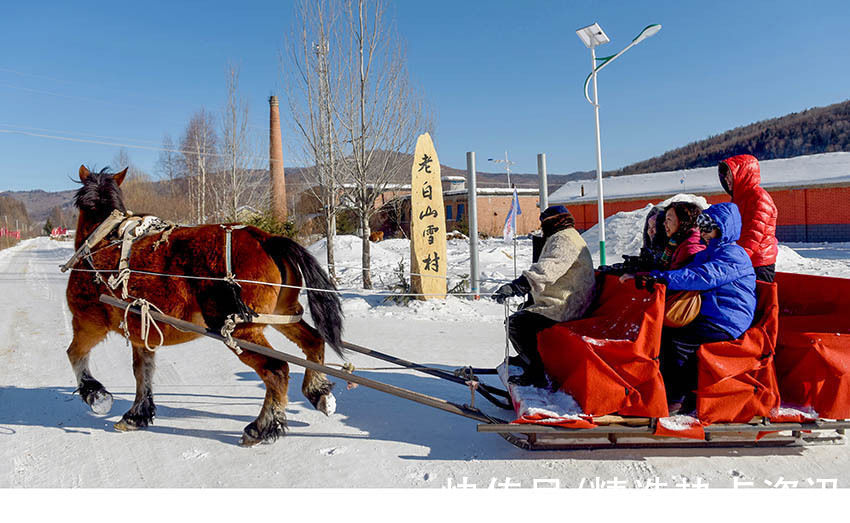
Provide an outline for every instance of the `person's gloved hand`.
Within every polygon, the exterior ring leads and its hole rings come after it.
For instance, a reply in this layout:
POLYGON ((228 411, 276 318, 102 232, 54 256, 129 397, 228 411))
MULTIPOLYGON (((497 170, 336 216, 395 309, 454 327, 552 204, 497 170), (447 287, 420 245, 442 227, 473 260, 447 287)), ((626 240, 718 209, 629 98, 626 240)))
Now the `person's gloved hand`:
POLYGON ((498 303, 502 304, 510 297, 527 294, 530 290, 532 288, 524 275, 511 282, 503 285, 496 290, 492 298, 498 303))
POLYGON ((496 302, 500 304, 504 304, 507 299, 516 295, 516 293, 511 283, 503 285, 497 289, 492 297, 496 302))
POLYGON ((645 289, 649 292, 654 292, 655 286, 660 280, 654 276, 648 275, 636 275, 635 278, 635 285, 637 289, 645 289))

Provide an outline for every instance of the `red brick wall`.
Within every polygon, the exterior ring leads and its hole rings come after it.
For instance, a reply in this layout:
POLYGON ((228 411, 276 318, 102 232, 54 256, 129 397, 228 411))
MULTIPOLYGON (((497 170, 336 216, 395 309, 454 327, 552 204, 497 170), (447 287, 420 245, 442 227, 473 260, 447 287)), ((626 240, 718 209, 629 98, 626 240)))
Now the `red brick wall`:
MULTIPOLYGON (((836 224, 850 224, 850 186, 840 186, 838 187, 824 187, 776 190, 769 192, 778 208, 777 226, 836 224)), ((597 207, 596 202, 567 206, 576 218, 576 226, 581 230, 588 229, 597 223, 597 207)), ((606 218, 622 211, 631 211, 644 207, 650 203, 656 203, 665 198, 660 196, 656 199, 645 199, 605 201, 605 214, 606 218)), ((724 193, 703 195, 710 204, 726 201, 730 201, 730 197, 724 193)))
MULTIPOLYGON (((479 196, 477 202, 478 229, 479 233, 491 236, 502 236, 505 222, 512 200, 512 195, 501 195, 497 196, 479 196)), ((519 196, 519 204, 522 212, 517 219, 517 229, 520 236, 540 228, 539 219, 538 196, 519 196)), ((463 204, 465 217, 469 209, 466 195, 444 196, 444 202, 447 207, 452 206, 452 220, 457 221, 457 204, 463 204)), ((451 221, 448 228, 452 229, 451 221)))

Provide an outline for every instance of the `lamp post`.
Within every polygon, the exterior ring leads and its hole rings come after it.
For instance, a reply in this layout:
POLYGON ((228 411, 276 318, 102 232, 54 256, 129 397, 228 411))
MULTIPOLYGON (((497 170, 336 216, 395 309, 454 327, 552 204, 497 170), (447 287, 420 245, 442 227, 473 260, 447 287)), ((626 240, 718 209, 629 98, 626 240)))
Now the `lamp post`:
POLYGON ((516 163, 509 160, 508 157, 508 152, 506 149, 505 154, 505 160, 497 160, 493 158, 488 158, 488 161, 496 163, 504 163, 505 165, 507 176, 508 188, 511 188, 512 186, 510 178, 510 166, 516 163))
POLYGON ((598 24, 598 22, 575 31, 584 44, 591 50, 592 64, 592 70, 585 81, 584 88, 585 98, 594 106, 596 130, 598 214, 600 253, 600 265, 606 265, 604 212, 603 201, 602 166, 598 95, 597 86, 597 73, 636 44, 657 33, 661 28, 661 24, 652 24, 643 29, 632 41, 629 45, 615 55, 600 58, 596 58, 595 47, 610 42, 610 40, 598 24), (589 83, 592 78, 593 85, 593 100, 590 99, 588 92, 589 83), (601 62, 597 67, 597 61, 601 62))

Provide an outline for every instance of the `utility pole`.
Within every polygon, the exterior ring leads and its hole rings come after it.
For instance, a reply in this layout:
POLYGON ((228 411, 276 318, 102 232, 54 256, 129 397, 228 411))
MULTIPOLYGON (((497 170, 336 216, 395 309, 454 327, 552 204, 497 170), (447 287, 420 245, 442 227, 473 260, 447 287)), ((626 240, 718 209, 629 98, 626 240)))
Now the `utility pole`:
POLYGON ((511 165, 515 164, 515 162, 510 161, 508 157, 508 152, 506 149, 505 154, 505 160, 497 160, 493 158, 490 158, 487 160, 496 163, 504 163, 505 165, 507 176, 508 188, 512 188, 513 186, 511 182, 510 175, 511 174, 510 169, 511 165))

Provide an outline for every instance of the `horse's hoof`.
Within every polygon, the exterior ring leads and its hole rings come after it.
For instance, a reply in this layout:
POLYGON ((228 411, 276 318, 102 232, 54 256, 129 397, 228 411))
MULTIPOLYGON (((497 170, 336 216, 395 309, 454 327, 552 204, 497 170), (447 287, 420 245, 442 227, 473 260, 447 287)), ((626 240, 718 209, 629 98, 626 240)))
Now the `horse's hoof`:
POLYGON ((336 407, 336 402, 335 397, 332 393, 328 393, 320 397, 320 398, 316 405, 316 409, 328 416, 335 413, 336 407))
POLYGON ((276 419, 263 430, 259 430, 255 421, 246 426, 240 439, 239 444, 244 447, 252 447, 258 444, 269 444, 274 442, 280 437, 285 436, 285 418, 283 419, 276 419))
POLYGON ((90 394, 88 398, 88 402, 92 411, 99 415, 105 415, 110 411, 113 403, 113 398, 112 394, 103 389, 101 389, 90 394))
POLYGON ((135 431, 143 428, 135 424, 124 419, 114 424, 114 428, 119 431, 124 432, 135 431))
POLYGON ((239 441, 239 445, 243 447, 249 448, 255 446, 263 441, 251 437, 244 433, 243 434, 239 441))
POLYGON ((114 428, 119 431, 124 432, 139 430, 147 427, 152 424, 155 413, 155 409, 151 403, 150 411, 145 414, 135 413, 129 412, 124 415, 120 421, 114 424, 114 428))

